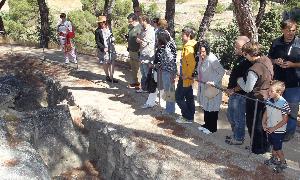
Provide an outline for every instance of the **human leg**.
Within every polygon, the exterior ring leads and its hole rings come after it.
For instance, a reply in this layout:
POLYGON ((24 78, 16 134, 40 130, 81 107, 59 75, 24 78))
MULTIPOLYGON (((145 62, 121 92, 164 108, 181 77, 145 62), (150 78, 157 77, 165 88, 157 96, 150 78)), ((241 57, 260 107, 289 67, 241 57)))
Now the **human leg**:
POLYGON ((141 76, 142 74, 141 81, 141 86, 142 90, 146 91, 147 90, 146 87, 146 83, 147 75, 149 70, 148 63, 141 63, 140 66, 141 76))
POLYGON ((137 84, 139 82, 138 79, 137 74, 138 76, 138 71, 140 67, 140 63, 138 55, 138 52, 134 52, 130 51, 129 54, 130 58, 129 63, 130 61, 131 71, 131 76, 130 83, 133 84, 137 84))
POLYGON ((291 139, 294 135, 296 130, 297 124, 297 117, 299 109, 300 95, 300 87, 296 87, 298 88, 286 88, 285 92, 284 92, 283 96, 289 104, 291 110, 288 121, 286 130, 286 134, 284 140, 287 141, 291 139))
MULTIPOLYGON (((169 91, 171 89, 175 90, 174 84, 175 83, 171 82, 171 76, 172 76, 170 72, 164 71, 162 73, 163 89, 165 91, 169 91)), ((175 113, 175 102, 166 101, 166 112, 169 113, 175 113)))
POLYGON ((246 101, 245 98, 244 98, 240 96, 236 96, 236 102, 234 106, 234 111, 233 118, 235 123, 234 130, 234 139, 238 141, 243 141, 245 137, 245 129, 246 117, 245 110, 246 104, 245 106, 246 101))
POLYGON ((194 120, 193 119, 193 116, 192 119, 188 119, 192 117, 190 117, 188 106, 189 107, 187 104, 186 99, 187 88, 185 88, 183 87, 183 83, 182 79, 179 79, 175 93, 175 97, 177 105, 178 105, 181 110, 181 113, 184 118, 190 121, 194 120))
POLYGON ((235 125, 234 119, 235 107, 236 103, 235 99, 236 95, 231 95, 228 100, 228 107, 226 115, 227 115, 227 119, 229 122, 230 123, 232 132, 234 133, 234 129, 235 125))
POLYGON ((186 108, 185 112, 186 112, 184 117, 189 120, 192 121, 194 120, 195 108, 195 104, 194 99, 192 86, 188 87, 184 87, 186 103, 186 108))

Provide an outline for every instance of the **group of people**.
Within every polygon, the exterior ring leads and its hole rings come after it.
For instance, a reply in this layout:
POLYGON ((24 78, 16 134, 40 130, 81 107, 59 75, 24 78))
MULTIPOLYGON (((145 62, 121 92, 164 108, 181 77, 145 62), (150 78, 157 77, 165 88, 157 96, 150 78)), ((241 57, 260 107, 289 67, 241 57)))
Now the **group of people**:
MULTIPOLYGON (((288 19, 281 23, 282 36, 274 40, 267 56, 262 54, 260 44, 244 36, 237 37, 234 46, 238 61, 231 71, 228 86, 225 92, 229 97, 227 115, 233 134, 225 137, 225 142, 230 145, 242 145, 245 138, 245 127, 249 128, 248 133, 252 138, 251 151, 256 154, 263 154, 270 150, 272 144, 272 157, 264 163, 268 165, 273 164, 276 172, 280 172, 287 167, 282 148, 282 144, 284 140, 288 141, 293 137, 295 132, 300 99, 300 39, 296 36, 297 24, 294 20, 288 19)), ((208 134, 216 132, 218 116, 222 99, 222 91, 215 87, 220 87, 225 71, 217 57, 211 51, 209 43, 205 40, 195 41, 195 31, 189 27, 183 28, 181 34, 183 45, 180 61, 180 66, 179 70, 176 63, 177 54, 175 41, 167 30, 168 24, 166 20, 157 18, 151 20, 148 16, 140 14, 140 8, 128 15, 128 32, 127 37, 130 67, 130 80, 128 88, 134 88, 137 93, 149 92, 148 98, 142 108, 151 108, 155 106, 158 90, 167 95, 165 108, 163 114, 173 116, 175 112, 175 102, 179 107, 182 115, 175 119, 179 123, 194 123, 195 105, 193 91, 193 82, 198 80, 198 90, 197 99, 204 112, 204 124, 197 128, 202 132, 208 134), (158 85, 153 90, 149 91, 149 74, 158 85), (137 79, 139 70, 141 74, 141 80, 137 79), (178 76, 177 86, 175 89, 175 80, 178 76), (173 93, 175 97, 171 98, 173 93)), ((115 83, 119 81, 113 78, 115 53, 114 40, 111 30, 107 24, 105 16, 99 16, 97 21, 98 27, 95 32, 95 40, 97 45, 99 61, 103 66, 106 76, 106 81, 115 83)), ((64 28, 68 25, 62 25, 58 28, 64 28)))

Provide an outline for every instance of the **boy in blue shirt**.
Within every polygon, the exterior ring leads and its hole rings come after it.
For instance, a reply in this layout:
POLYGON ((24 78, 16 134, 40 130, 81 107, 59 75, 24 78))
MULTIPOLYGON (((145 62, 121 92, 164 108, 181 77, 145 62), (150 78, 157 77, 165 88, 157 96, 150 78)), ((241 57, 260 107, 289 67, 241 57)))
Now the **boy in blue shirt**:
POLYGON ((267 101, 266 110, 263 116, 262 125, 264 130, 268 135, 269 142, 272 146, 272 155, 270 159, 264 162, 267 166, 272 164, 277 166, 273 170, 278 173, 282 172, 286 167, 287 169, 287 164, 282 149, 282 145, 288 119, 288 114, 290 113, 290 109, 288 104, 286 100, 282 96, 285 89, 285 85, 283 82, 275 80, 276 81, 272 81, 271 85, 268 92, 269 98, 267 101), (271 105, 278 107, 279 109, 269 106, 271 105), (279 162, 278 160, 279 157, 279 162))

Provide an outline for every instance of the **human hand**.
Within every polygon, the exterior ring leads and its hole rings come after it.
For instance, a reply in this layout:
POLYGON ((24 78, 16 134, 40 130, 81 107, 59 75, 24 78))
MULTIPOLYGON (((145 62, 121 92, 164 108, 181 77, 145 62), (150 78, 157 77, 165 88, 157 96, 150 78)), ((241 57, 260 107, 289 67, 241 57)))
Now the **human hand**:
POLYGON ((278 58, 274 60, 274 63, 280 66, 280 64, 281 66, 284 60, 282 58, 278 58))
POLYGON ((210 81, 206 82, 206 84, 210 86, 214 86, 214 82, 210 81))
POLYGON ((138 36, 136 39, 137 44, 138 43, 142 43, 143 42, 138 36))
POLYGON ((108 50, 108 48, 104 48, 104 52, 107 52, 108 50))
POLYGON ((269 134, 273 133, 276 129, 273 127, 269 127, 271 128, 266 128, 266 132, 269 134))
POLYGON ((234 88, 230 89, 228 89, 224 92, 229 96, 231 96, 234 92, 234 88))
POLYGON ((294 67, 294 63, 290 61, 285 61, 287 62, 283 62, 280 66, 280 67, 285 68, 290 68, 294 67))

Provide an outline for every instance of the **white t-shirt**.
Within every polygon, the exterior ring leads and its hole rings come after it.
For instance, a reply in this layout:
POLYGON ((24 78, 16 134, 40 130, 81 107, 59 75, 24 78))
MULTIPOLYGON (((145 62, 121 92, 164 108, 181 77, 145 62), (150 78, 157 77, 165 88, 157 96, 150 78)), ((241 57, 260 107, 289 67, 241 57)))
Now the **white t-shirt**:
POLYGON ((64 21, 66 22, 62 22, 58 23, 57 27, 57 31, 60 33, 66 34, 68 28, 68 31, 72 32, 72 25, 70 21, 64 21))

